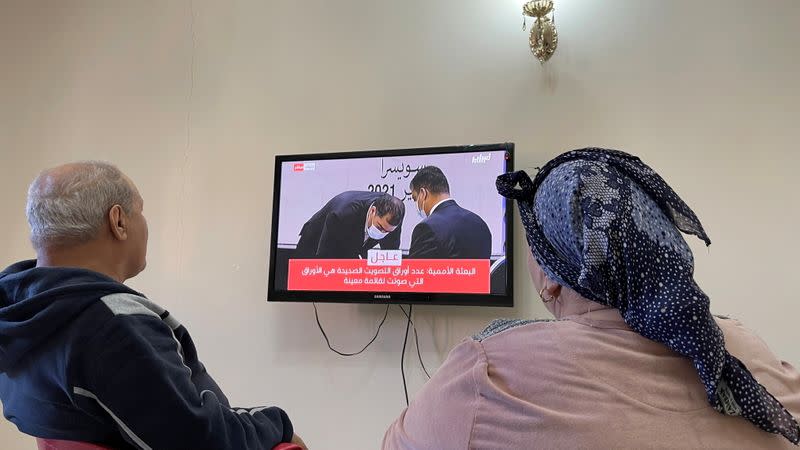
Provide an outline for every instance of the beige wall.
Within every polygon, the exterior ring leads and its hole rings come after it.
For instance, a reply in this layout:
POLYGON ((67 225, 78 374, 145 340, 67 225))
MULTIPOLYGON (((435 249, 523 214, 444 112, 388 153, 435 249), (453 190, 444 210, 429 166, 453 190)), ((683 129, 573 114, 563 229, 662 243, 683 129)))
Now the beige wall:
MULTIPOLYGON (((149 268, 131 284, 168 308, 190 327, 204 361, 236 405, 283 405, 295 419, 297 430, 316 448, 376 448, 387 425, 404 406, 398 360, 405 323, 395 309, 377 342, 361 357, 345 360, 327 351, 315 325, 311 306, 264 303, 274 154, 509 141, 516 142, 518 167, 533 168, 563 150, 590 145, 615 147, 636 153, 661 172, 698 212, 714 242, 709 252, 697 244, 697 279, 711 297, 714 311, 743 318, 787 361, 800 362, 797 283, 798 261, 798 121, 800 114, 797 1, 603 1, 556 0, 560 47, 552 61, 542 67, 530 56, 517 0, 293 1, 7 1, 0 3, 0 215, 2 265, 30 256, 24 216, 25 185, 42 167, 76 159, 106 159, 121 165, 141 187, 151 228, 149 268)), ((497 316, 545 316, 524 271, 524 254, 519 252, 515 309, 418 308, 423 357, 435 368, 454 344, 497 316)), ((383 311, 381 306, 328 305, 319 309, 334 344, 354 350, 368 339, 383 311)), ((5 422, 0 429, 2 449, 32 447, 5 422)), ((425 381, 414 358, 409 357, 410 390, 416 392, 425 381)))

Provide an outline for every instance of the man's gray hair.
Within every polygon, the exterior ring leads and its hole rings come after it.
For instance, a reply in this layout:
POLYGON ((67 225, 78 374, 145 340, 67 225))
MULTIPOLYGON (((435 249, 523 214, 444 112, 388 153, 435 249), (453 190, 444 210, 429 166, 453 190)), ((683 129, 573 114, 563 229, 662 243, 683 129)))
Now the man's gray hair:
POLYGON ((31 242, 36 250, 46 247, 78 244, 86 242, 97 236, 99 232, 106 223, 109 210, 118 203, 126 213, 130 214, 136 196, 135 189, 131 183, 117 167, 108 163, 97 161, 84 161, 72 164, 61 173, 55 174, 60 168, 46 170, 39 174, 29 187, 26 209, 26 214, 31 230, 31 242))

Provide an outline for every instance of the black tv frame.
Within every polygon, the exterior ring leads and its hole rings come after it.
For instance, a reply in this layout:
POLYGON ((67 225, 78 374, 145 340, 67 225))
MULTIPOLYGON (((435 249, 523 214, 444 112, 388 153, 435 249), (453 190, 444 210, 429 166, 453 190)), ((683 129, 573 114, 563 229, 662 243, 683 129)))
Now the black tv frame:
MULTIPOLYGON (((376 150, 284 155, 276 155, 274 181, 272 224, 269 248, 269 271, 267 297, 268 302, 309 302, 332 303, 377 304, 410 304, 513 307, 514 292, 513 287, 514 222, 512 205, 508 199, 505 210, 506 236, 506 287, 505 294, 454 294, 432 293, 378 292, 332 291, 292 291, 275 289, 275 268, 278 243, 279 208, 281 179, 281 168, 284 162, 293 162, 318 160, 404 156, 490 151, 505 151, 506 170, 510 172, 514 170, 514 143, 501 143, 499 144, 469 145, 398 149, 376 150)), ((493 185, 485 189, 496 189, 493 185)))

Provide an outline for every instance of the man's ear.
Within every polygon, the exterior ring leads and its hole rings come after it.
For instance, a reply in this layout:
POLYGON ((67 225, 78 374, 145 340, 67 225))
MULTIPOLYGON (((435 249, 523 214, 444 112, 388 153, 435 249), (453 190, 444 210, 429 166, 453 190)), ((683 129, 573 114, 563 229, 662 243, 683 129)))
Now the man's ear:
POLYGON ((128 217, 120 205, 115 205, 109 210, 108 217, 108 221, 110 230, 115 239, 122 241, 127 240, 128 217))

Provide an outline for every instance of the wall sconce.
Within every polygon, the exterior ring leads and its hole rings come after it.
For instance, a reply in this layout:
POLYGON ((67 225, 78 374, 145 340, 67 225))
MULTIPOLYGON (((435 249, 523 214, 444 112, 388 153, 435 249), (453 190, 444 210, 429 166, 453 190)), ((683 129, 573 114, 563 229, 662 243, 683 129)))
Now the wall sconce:
MULTIPOLYGON (((550 59, 556 49, 558 41, 558 37, 554 22, 554 8, 552 0, 532 0, 523 5, 523 16, 534 17, 535 21, 532 26, 529 41, 530 47, 534 56, 542 63, 550 59), (553 17, 547 17, 549 13, 553 17)), ((523 30, 527 27, 524 17, 523 30)))

